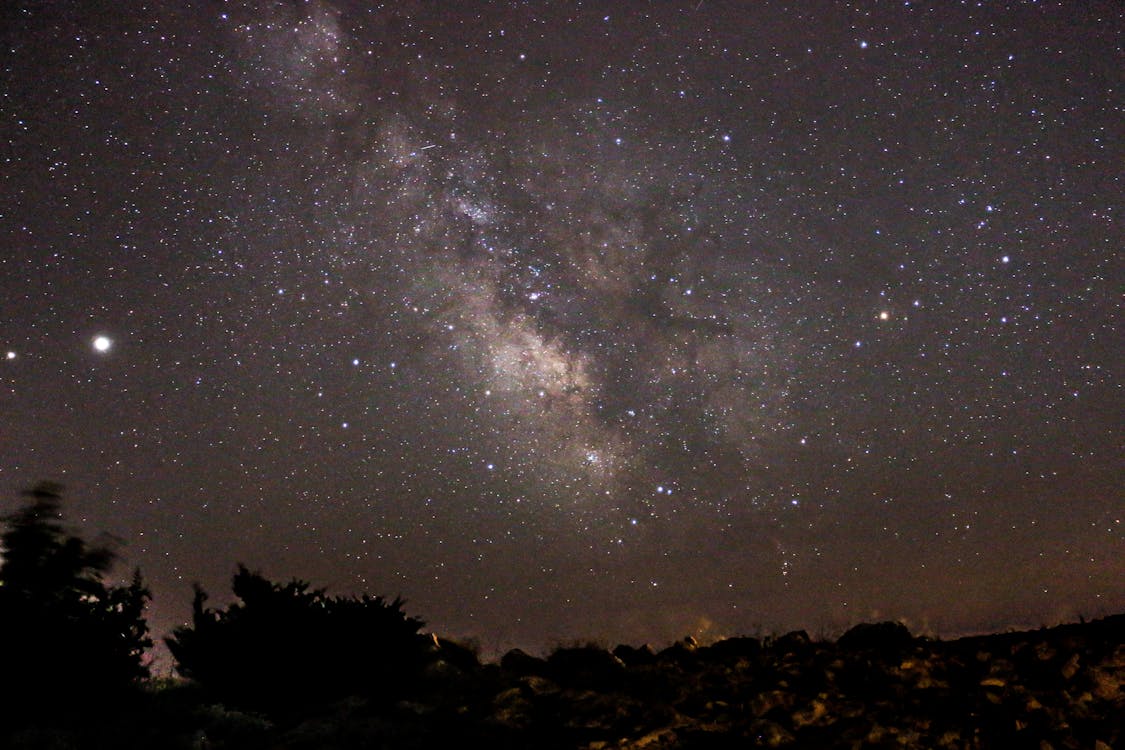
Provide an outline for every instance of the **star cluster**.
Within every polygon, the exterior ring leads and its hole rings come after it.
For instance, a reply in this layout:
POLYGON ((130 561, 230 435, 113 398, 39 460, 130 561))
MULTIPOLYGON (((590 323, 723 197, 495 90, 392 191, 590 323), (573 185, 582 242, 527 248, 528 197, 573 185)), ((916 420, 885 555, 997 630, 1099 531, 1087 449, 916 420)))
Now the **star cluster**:
POLYGON ((74 521, 127 539, 126 557, 153 581, 157 629, 183 618, 194 579, 220 591, 236 562, 348 591, 401 594, 438 630, 481 637, 492 648, 590 636, 632 641, 795 627, 830 629, 872 617, 899 617, 940 634, 1119 610, 1125 602, 1119 394, 1121 10, 1115 3, 885 4, 694 2, 436 4, 309 1, 283 3, 16 3, 3 13, 0 127, 1 286, 0 480, 11 495, 42 477, 69 484, 74 521))

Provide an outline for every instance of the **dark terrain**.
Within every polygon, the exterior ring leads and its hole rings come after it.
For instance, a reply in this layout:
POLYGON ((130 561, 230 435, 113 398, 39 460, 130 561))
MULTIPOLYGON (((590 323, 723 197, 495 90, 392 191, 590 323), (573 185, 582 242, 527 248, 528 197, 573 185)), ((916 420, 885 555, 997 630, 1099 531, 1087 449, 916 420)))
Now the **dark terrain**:
POLYGON ((946 641, 914 637, 901 624, 889 623, 856 626, 835 642, 811 641, 802 630, 774 638, 733 638, 700 647, 689 638, 661 651, 620 645, 611 651, 593 646, 559 648, 543 659, 514 649, 497 663, 481 664, 472 648, 434 637, 431 662, 407 698, 388 702, 360 696, 305 709, 258 713, 216 703, 198 688, 183 682, 156 683, 116 717, 111 710, 79 723, 64 721, 49 729, 29 728, 8 737, 5 746, 19 748, 121 747, 306 749, 487 747, 492 748, 868 748, 1108 749, 1125 747, 1125 614, 1090 622, 946 641))

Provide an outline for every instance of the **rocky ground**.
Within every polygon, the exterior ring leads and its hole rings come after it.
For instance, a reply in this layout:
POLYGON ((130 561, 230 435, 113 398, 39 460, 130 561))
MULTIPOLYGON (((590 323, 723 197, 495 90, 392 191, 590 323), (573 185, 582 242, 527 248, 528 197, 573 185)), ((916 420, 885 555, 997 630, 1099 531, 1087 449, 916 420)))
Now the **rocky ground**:
POLYGON ((802 631, 764 642, 753 639, 729 639, 701 649, 689 640, 659 653, 620 646, 611 654, 591 649, 563 650, 542 662, 509 653, 501 664, 519 683, 496 696, 492 722, 563 738, 557 746, 604 748, 816 747, 1003 748, 1121 748, 1125 674, 1124 617, 1093 624, 945 642, 913 638, 903 626, 889 623, 856 627, 835 643, 812 643, 802 631))
MULTIPOLYGON (((942 641, 915 637, 895 622, 856 626, 835 642, 812 641, 803 631, 767 639, 733 638, 702 647, 688 639, 663 650, 619 646, 611 651, 593 646, 558 649, 544 659, 512 650, 497 664, 480 664, 471 649, 435 637, 437 661, 413 700, 378 708, 358 698, 297 716, 262 717, 206 702, 181 686, 156 697, 140 721, 125 722, 117 731, 120 747, 322 749, 334 748, 561 748, 661 750, 675 748, 971 748, 1108 750, 1125 746, 1125 614, 1097 621, 1039 630, 942 641)), ((86 747, 77 739, 26 736, 16 739, 15 747, 86 747)))

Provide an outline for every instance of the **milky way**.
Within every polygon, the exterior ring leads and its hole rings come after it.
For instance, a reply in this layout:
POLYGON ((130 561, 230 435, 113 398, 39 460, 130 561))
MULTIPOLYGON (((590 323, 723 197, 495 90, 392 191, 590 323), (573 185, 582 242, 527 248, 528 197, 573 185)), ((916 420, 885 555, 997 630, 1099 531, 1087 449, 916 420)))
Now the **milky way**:
POLYGON ((221 593, 236 562, 346 592, 401 593, 436 630, 481 638, 489 649, 590 637, 634 642, 799 627, 828 631, 865 618, 902 618, 928 632, 950 633, 1116 611, 1125 606, 1119 389, 1121 12, 1116 3, 963 5, 805 3, 358 3, 315 1, 263 3, 16 3, 4 11, 0 307, 0 476, 13 508, 21 489, 43 478, 64 481, 73 523, 125 539, 124 557, 152 580, 157 633, 184 617, 193 580, 221 593))

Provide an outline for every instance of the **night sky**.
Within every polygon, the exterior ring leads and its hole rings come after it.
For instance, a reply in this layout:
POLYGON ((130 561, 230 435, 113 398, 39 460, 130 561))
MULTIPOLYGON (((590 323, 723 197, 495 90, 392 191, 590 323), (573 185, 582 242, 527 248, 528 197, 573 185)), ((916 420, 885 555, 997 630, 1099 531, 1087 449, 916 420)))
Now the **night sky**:
POLYGON ((1125 610, 1125 473, 1121 440, 1122 148, 1125 11, 1117 2, 358 2, 20 2, 2 3, 0 38, 0 511, 18 507, 20 491, 44 479, 66 484, 66 518, 91 539, 103 531, 123 540, 121 575, 139 565, 154 591, 149 620, 157 637, 187 618, 194 580, 225 602, 237 561, 280 581, 299 576, 334 593, 399 594, 438 633, 478 638, 487 651, 590 639, 635 643, 797 629, 829 635, 862 620, 901 618, 917 631, 946 635, 1096 616, 1125 610))

